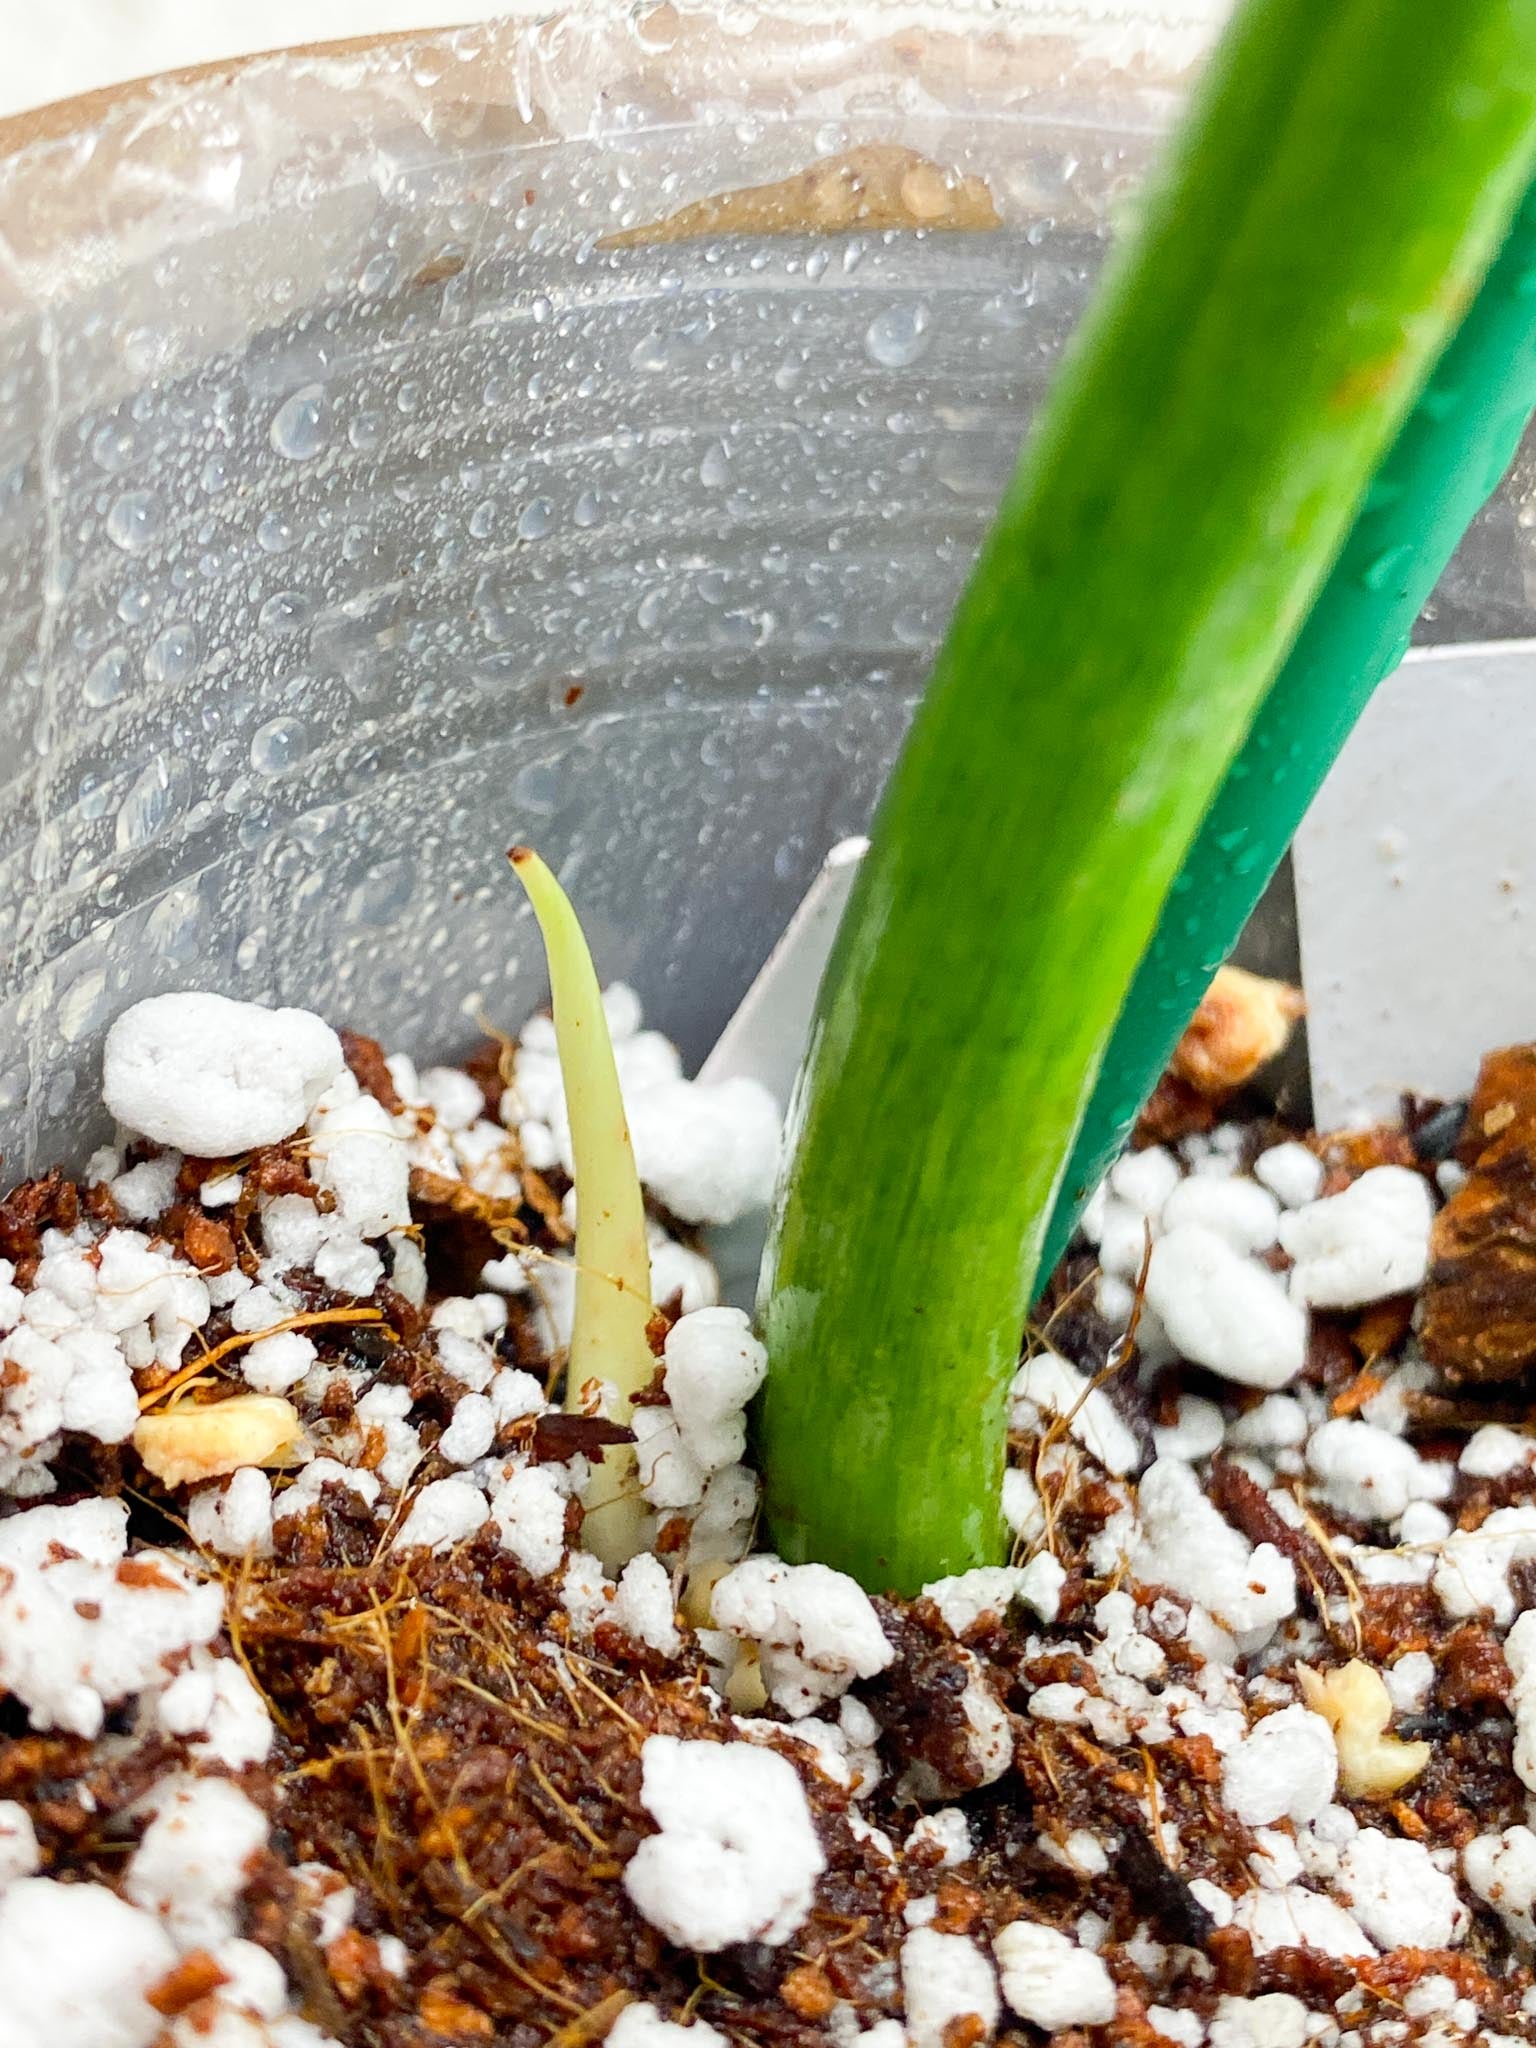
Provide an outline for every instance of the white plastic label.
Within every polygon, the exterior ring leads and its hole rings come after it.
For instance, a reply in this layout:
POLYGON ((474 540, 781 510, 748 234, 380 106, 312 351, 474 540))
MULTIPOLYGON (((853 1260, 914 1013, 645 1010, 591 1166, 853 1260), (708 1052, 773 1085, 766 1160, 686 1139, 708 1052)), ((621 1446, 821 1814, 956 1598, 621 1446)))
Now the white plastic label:
POLYGON ((1536 1035, 1536 641, 1416 650, 1379 689, 1296 837, 1294 864, 1315 1115, 1319 1129, 1350 1127, 1396 1115, 1403 1091, 1448 1099, 1467 1094, 1488 1049, 1536 1035))

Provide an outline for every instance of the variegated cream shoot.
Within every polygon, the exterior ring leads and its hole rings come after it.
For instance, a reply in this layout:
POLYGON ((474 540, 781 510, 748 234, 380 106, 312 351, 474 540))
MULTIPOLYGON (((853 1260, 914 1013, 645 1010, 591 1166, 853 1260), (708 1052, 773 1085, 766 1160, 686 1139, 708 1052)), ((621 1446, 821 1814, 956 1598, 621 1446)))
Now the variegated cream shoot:
MULTIPOLYGON (((529 848, 515 845, 508 855, 538 921, 547 957, 555 1031, 570 1129, 577 1203, 574 1307, 567 1376, 566 1408, 579 1412, 588 1404, 594 1381, 613 1389, 604 1409, 614 1421, 628 1422, 633 1396, 650 1381, 656 1366, 646 1335, 652 1312, 646 1218, 600 986, 577 914, 549 867, 529 848)), ((630 1449, 612 1445, 592 1475, 584 1500, 586 1543, 612 1572, 638 1551, 644 1511, 630 1449)))

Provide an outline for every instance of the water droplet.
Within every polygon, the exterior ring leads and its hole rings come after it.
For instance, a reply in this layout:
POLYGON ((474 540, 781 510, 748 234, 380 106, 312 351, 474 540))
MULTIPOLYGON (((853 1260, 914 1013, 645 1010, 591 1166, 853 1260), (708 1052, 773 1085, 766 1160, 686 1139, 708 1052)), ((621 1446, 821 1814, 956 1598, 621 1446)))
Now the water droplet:
POLYGON ((358 452, 370 452, 378 446, 384 436, 384 421, 381 413, 373 409, 365 409, 357 414, 348 426, 348 440, 358 452))
POLYGON ((824 275, 829 265, 830 257, 828 250, 823 246, 814 250, 807 258, 804 265, 804 275, 809 282, 816 282, 824 275))
POLYGON ((414 869, 405 857, 396 857, 379 863, 370 869, 349 895, 346 914, 350 921, 376 927, 388 924, 408 903, 414 882, 414 869))
POLYGON ((105 814, 110 795, 110 789, 107 783, 92 775, 86 775, 80 782, 77 801, 77 807, 80 817, 87 822, 93 822, 105 814))
POLYGON ((258 926, 243 937, 236 948, 235 961, 237 968, 243 972, 249 972, 258 965, 267 946, 268 934, 266 926, 258 926))
POLYGON ((146 677, 153 682, 173 684, 183 681, 191 671, 197 658, 197 637, 194 629, 188 624, 177 622, 166 627, 154 641, 146 654, 144 666, 146 677))
POLYGON ((290 828, 294 839, 307 855, 315 857, 328 851, 330 837, 340 826, 342 814, 336 805, 319 805, 294 819, 290 828))
POLYGON ((181 884, 167 891, 148 916, 145 929, 149 943, 162 957, 176 965, 187 965, 199 952, 202 903, 195 886, 181 884))
POLYGON ((87 673, 82 686, 82 695, 86 704, 92 708, 102 708, 116 702, 125 692, 128 685, 126 651, 115 645, 107 649, 96 661, 87 673))
POLYGON ((115 830, 115 844, 120 853, 142 846, 152 840, 180 805, 188 771, 184 762, 169 763, 164 755, 156 755, 138 775, 118 809, 115 830))
POLYGON ((295 528, 285 516, 277 513, 268 513, 263 517, 258 526, 256 535, 258 543, 265 552, 276 554, 286 552, 296 544, 299 537, 295 528))
POLYGON ((259 773, 267 776, 281 774, 303 756, 307 743, 307 731, 302 721, 292 717, 279 717, 266 722, 252 735, 249 752, 252 767, 259 773))
POLYGON ((554 514, 548 499, 539 498, 532 501, 525 507, 518 519, 516 531, 519 540, 532 541, 543 537, 549 532, 554 514))
POLYGON ((898 304, 885 309, 870 322, 865 335, 866 350, 871 359, 881 367, 896 369, 910 366, 925 354, 929 345, 929 316, 926 306, 919 304, 898 304))
POLYGON ((517 772, 512 785, 512 796, 517 810, 524 815, 544 817, 553 814, 558 804, 560 778, 556 764, 545 761, 528 763, 517 772))
POLYGON ((481 540, 488 539, 494 530, 498 509, 495 499, 485 499, 475 506, 468 521, 468 530, 472 539, 481 540))
POLYGON ((574 523, 578 528, 587 528, 595 524, 599 516, 599 505, 596 493, 589 489, 583 491, 576 501, 572 515, 574 523))
POLYGON ((650 330, 631 350, 629 358, 629 368, 641 373, 665 371, 672 361, 672 352, 667 336, 657 330, 650 330))
POLYGON ((376 296, 387 292, 394 283, 398 274, 397 260, 390 252, 383 252, 371 258, 362 271, 359 282, 360 291, 365 296, 376 296))
POLYGON ((39 883, 48 883, 53 879, 62 863, 62 841, 58 825, 50 823, 39 832, 34 842, 29 863, 29 873, 32 880, 39 883))
POLYGON ((723 443, 716 441, 707 450, 700 464, 699 477, 701 484, 708 489, 724 488, 733 480, 729 457, 723 443))
POLYGON ((263 603, 258 614, 258 625, 260 629, 276 636, 290 635, 304 630, 314 614, 314 602, 303 591, 285 590, 274 594, 263 603))
POLYGON ((137 451, 137 442, 131 426, 119 421, 112 421, 101 427, 91 441, 91 455, 100 468, 111 474, 119 473, 130 465, 137 451))
POLYGON ((158 537, 164 522, 164 509, 156 495, 148 490, 125 493, 112 506, 107 516, 106 529, 109 539, 127 553, 140 553, 151 547, 158 537))
POLYGON ((663 54, 673 49, 682 31, 682 26, 671 7, 633 7, 626 16, 629 33, 640 48, 650 53, 663 54))
POLYGON ((127 625, 137 624, 146 616, 153 602, 152 593, 142 585, 131 585, 120 594, 116 608, 119 619, 127 625))
POLYGON ((199 479, 201 489, 210 496, 220 494, 229 484, 228 460, 222 453, 215 453, 206 460, 201 469, 199 479))
POLYGON ((403 415, 410 416, 418 410, 422 396, 422 384, 416 380, 407 380, 398 387, 395 398, 396 409, 403 415))
POLYGON ((328 407, 323 387, 316 383, 302 387, 285 400, 272 419, 269 436, 272 447, 279 454, 290 460, 300 461, 312 458, 324 447, 329 435, 328 407))
POLYGON ((83 974, 72 983, 59 1000, 56 1011, 57 1029, 67 1044, 78 1044, 105 1020, 107 988, 105 971, 97 969, 83 974))
POLYGON ((665 591, 658 587, 646 593, 638 605, 636 615, 637 624, 645 631, 653 631, 661 623, 665 609, 665 591))

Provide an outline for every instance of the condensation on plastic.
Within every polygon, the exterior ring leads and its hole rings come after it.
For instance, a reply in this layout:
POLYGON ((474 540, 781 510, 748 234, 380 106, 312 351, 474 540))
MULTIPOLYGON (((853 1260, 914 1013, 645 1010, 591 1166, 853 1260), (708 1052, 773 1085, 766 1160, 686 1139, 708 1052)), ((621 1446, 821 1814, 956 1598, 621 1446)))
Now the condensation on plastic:
MULTIPOLYGON (((288 58, 132 91, 0 162, 0 784, 0 1140, 8 1176, 91 1140, 102 1031, 132 999, 193 985, 311 1006, 417 1053, 462 1048, 482 1018, 510 1027, 544 989, 537 944, 501 854, 514 837, 540 845, 581 906, 604 975, 629 977, 693 1057, 705 1050, 832 842, 864 826, 949 606, 1106 244, 1166 126, 1203 31, 1073 23, 1058 9, 927 13, 890 5, 838 23, 819 11, 612 11, 426 38, 361 54, 288 58), (868 141, 896 141, 988 182, 1004 222, 995 232, 727 238, 603 251, 601 236, 868 141)), ((1532 630, 1527 459, 1446 580, 1432 631, 1461 638, 1532 630)))

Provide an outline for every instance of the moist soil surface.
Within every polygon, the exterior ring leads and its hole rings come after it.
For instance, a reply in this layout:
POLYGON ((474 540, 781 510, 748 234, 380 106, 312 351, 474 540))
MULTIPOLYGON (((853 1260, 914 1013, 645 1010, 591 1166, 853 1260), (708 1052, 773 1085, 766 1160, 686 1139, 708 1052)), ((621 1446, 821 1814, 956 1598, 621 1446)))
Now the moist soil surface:
MULTIPOLYGON (((1191 1179, 1214 1157, 1238 1180, 1287 1140, 1316 1162, 1316 1202, 1387 1166, 1421 1178, 1436 1221, 1426 1273, 1413 1285, 1347 1306, 1310 1303, 1302 1368, 1277 1396, 1181 1355, 1144 1301, 1150 1261, 1106 1288, 1095 1245, 1080 1238, 1049 1287, 1027 1350, 1072 1369, 1072 1399, 1021 1379, 1010 1458, 1030 1484, 1015 1557, 1055 1559, 1052 1598, 874 1600, 890 1663, 850 1689, 875 1729, 829 1757, 763 1689, 756 1651, 680 1622, 676 1653, 654 1647, 509 1549, 494 1521, 434 1546, 396 1542, 424 1488, 461 1470, 438 1449, 466 1392, 443 1355, 438 1305, 473 1298, 487 1262, 521 1255, 530 1271, 569 1252, 563 1169, 531 1165, 508 1121, 500 1191, 417 1164, 410 1206, 426 1284, 347 1291, 298 1266, 285 1277, 316 1364, 289 1393, 311 1448, 379 1481, 375 1496, 332 1482, 240 1556, 191 1538, 198 1485, 155 1478, 128 1442, 64 1430, 51 1457, 50 1508, 105 1496, 127 1508, 126 1575, 156 1573, 166 1552, 224 1588, 224 1625, 204 1653, 239 1666, 273 1726, 266 1757, 229 1765, 132 1696, 113 1700, 96 1736, 50 1727, 18 1691, 0 1695, 0 1796, 30 1818, 41 1877, 123 1891, 161 1784, 178 1775, 230 1777, 269 1823, 229 1905, 230 1928, 282 1966, 286 2013, 235 2007, 217 1946, 179 1935, 176 1961, 148 1990, 166 2044, 329 2040, 359 2048, 473 2041, 528 2048, 602 2041, 632 2007, 745 2044, 846 2044, 884 2020, 939 2048, 1052 2039, 1065 2048, 1258 2048, 1536 2039, 1528 1894, 1475 1881, 1474 1844, 1524 1838, 1531 1796, 1516 1759, 1519 1688, 1504 1642, 1536 1593, 1536 1533, 1495 1555, 1490 1598, 1448 1596, 1444 1560, 1511 1512, 1536 1519, 1536 1463, 1495 1433, 1529 1416, 1536 1298, 1514 1247, 1536 1230, 1536 1056, 1490 1066, 1472 1107, 1408 1104, 1403 1127, 1330 1140, 1187 1090, 1164 1089, 1137 1141, 1191 1179), (645 1743, 656 1736, 769 1746, 795 1767, 826 1862, 808 1911, 787 1941, 742 1941, 705 1956, 670 1942, 631 1902, 624 1871, 657 1824, 642 1796, 645 1743), (911 2015, 914 1930, 964 1938, 985 1958, 1001 1930, 1021 1918, 1060 1931, 1108 1971, 1114 2016, 1058 2024, 998 2006, 943 2015, 927 2034, 911 2015), (1388 1766, 1348 1768, 1316 1802, 1240 1797, 1229 1759, 1272 1716, 1315 1704, 1332 1676, 1362 1665, 1389 1683, 1388 1766), (1295 1596, 1269 1629, 1214 1625, 1174 1549, 1136 1539, 1138 1479, 1172 1461, 1186 1466, 1244 1554, 1281 1559, 1295 1596), (1328 1422, 1357 1422, 1404 1447, 1405 1484, 1431 1515, 1376 1515, 1369 1469, 1340 1475, 1311 1452, 1328 1422), (362 1389, 392 1388, 416 1438, 409 1467, 390 1476, 391 1431, 358 1407, 362 1389), (963 1814, 962 1853, 916 1823, 934 1810, 963 1814), (1370 1899, 1359 1842, 1388 1842, 1370 1899), (1414 1914, 1415 1869, 1447 1911, 1414 1914), (1303 1909, 1309 1897, 1353 1918, 1329 1930, 1303 1909), (977 1736, 977 1686, 992 1704, 992 1751, 977 1736), (1419 1767, 1388 1784, 1410 1744, 1419 1767)), ((162 1149, 134 1144, 97 1180, 52 1172, 15 1189, 0 1207, 0 1250, 25 1296, 57 1243, 133 1228, 198 1274, 259 1276, 267 1205, 286 1196, 327 1210, 303 1134, 241 1158, 236 1200, 203 1201, 230 1164, 182 1157, 154 1215, 126 1217, 116 1184, 162 1149)), ((227 1398, 248 1343, 216 1305, 181 1362, 134 1369, 141 1406, 227 1398)), ((490 1455, 520 1469, 598 1457, 627 1431, 549 1408, 497 1422, 490 1455)), ((484 1344, 490 1373, 524 1372, 555 1392, 562 1358, 537 1288, 511 1294, 484 1344)), ((430 1127, 369 1039, 347 1037, 351 1072, 388 1114, 430 1127)), ((516 1066, 495 1046, 468 1067, 492 1121, 516 1066)), ((682 1568, 689 1515, 656 1513, 653 1554, 682 1568)), ((1284 1283, 1299 1262, 1271 1243, 1250 1260, 1284 1283)), ((663 1341, 684 1303, 674 1294, 653 1325, 664 1403, 663 1341)), ((582 1514, 571 1492, 562 1554, 579 1550, 582 1514)), ((657 1206, 657 1226, 691 1250, 695 1233, 657 1206)), ((38 1502, 0 1500, 0 1530, 38 1502)), ((270 1468, 279 1507, 296 1469, 270 1468)))

